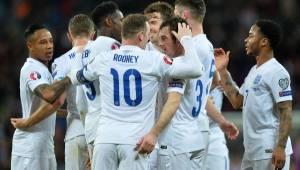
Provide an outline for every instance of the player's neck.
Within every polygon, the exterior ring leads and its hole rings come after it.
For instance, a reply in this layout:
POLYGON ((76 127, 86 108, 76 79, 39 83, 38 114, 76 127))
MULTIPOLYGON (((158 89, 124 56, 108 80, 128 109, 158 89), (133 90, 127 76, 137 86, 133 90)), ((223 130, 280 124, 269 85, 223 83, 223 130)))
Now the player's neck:
POLYGON ((82 46, 84 46, 88 43, 89 39, 87 38, 76 38, 78 39, 74 39, 72 43, 73 47, 82 46))
POLYGON ((135 46, 142 48, 139 42, 134 40, 128 39, 122 39, 122 45, 126 45, 135 46))
POLYGON ((32 55, 30 55, 30 57, 38 61, 43 64, 47 67, 48 67, 48 65, 49 61, 44 61, 39 59, 39 58, 32 55))
POLYGON ((190 21, 189 25, 190 25, 191 30, 192 28, 192 36, 195 36, 199 34, 204 34, 203 26, 202 23, 197 22, 193 21, 190 21))
POLYGON ((274 54, 272 50, 268 50, 270 51, 261 51, 261 52, 256 58, 256 66, 258 67, 260 66, 274 57, 274 54))

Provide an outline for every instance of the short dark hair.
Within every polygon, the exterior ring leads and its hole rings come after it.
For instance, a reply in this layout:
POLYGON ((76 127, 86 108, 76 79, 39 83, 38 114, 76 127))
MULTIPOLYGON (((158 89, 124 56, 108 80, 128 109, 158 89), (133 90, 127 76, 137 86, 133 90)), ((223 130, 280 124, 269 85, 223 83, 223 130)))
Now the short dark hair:
POLYGON ((25 29, 24 34, 25 41, 27 42, 36 31, 43 29, 48 29, 47 27, 42 24, 32 24, 30 25, 25 29))
POLYGON ((153 13, 156 12, 160 13, 163 20, 167 20, 167 19, 172 17, 174 14, 174 8, 169 4, 165 2, 157 1, 159 2, 156 2, 152 3, 145 8, 144 13, 145 14, 153 13))
POLYGON ((82 14, 77 14, 70 19, 68 27, 72 35, 77 36, 86 36, 90 35, 93 31, 94 29, 94 25, 92 21, 88 15, 82 14))
POLYGON ((190 13, 193 19, 197 20, 201 22, 203 22, 205 16, 206 10, 206 6, 204 0, 176 0, 175 3, 175 5, 186 7, 190 9, 190 13))
MULTIPOLYGON (((178 32, 178 23, 185 23, 187 25, 189 24, 186 22, 187 21, 179 17, 175 16, 176 17, 173 17, 163 22, 160 27, 160 30, 165 27, 169 27, 170 31, 173 31, 178 32)), ((172 38, 175 42, 176 38, 171 32, 172 38)))
POLYGON ((126 16, 123 21, 122 24, 122 29, 121 34, 122 32, 122 37, 126 39, 128 38, 132 38, 137 33, 141 31, 145 31, 146 29, 146 27, 147 17, 141 14, 131 14, 127 16, 126 16))
POLYGON ((103 22, 107 16, 114 14, 119 8, 117 4, 115 2, 111 1, 105 1, 96 6, 92 12, 91 15, 92 20, 97 27, 100 27, 103 22))
POLYGON ((269 39, 270 45, 271 48, 273 49, 277 48, 281 41, 282 37, 282 31, 280 25, 275 22, 271 20, 261 19, 263 20, 257 20, 255 24, 255 25, 259 27, 261 33, 268 39, 269 39))

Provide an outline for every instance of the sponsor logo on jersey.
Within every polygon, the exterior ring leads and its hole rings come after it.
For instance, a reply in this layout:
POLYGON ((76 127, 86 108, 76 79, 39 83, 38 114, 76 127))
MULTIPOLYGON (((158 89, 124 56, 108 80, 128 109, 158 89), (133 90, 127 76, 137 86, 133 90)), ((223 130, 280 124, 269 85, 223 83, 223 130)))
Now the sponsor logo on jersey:
POLYGON ((174 60, 166 56, 164 56, 163 59, 166 64, 171 65, 172 65, 173 61, 174 60))
POLYGON ((38 72, 34 71, 35 72, 31 72, 29 77, 30 77, 31 80, 36 80, 41 78, 41 76, 38 72))
POLYGON ((279 85, 282 89, 283 90, 287 89, 289 85, 289 81, 288 78, 283 78, 279 80, 278 83, 279 85))

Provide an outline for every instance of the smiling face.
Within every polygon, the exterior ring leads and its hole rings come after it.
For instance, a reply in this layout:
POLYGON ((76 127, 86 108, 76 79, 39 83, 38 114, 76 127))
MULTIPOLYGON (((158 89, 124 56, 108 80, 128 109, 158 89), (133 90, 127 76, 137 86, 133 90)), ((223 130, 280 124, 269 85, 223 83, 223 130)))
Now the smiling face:
POLYGON ((156 12, 154 12, 152 13, 146 14, 150 28, 150 32, 149 37, 151 42, 155 44, 158 43, 158 38, 159 28, 161 24, 163 21, 163 20, 160 13, 156 12))
POLYGON ((35 31, 30 40, 28 40, 27 44, 31 57, 32 57, 44 63, 45 63, 49 62, 52 58, 53 54, 53 39, 51 33, 46 29, 41 29, 36 31, 35 31))
POLYGON ((177 40, 175 40, 171 34, 171 31, 169 27, 163 27, 159 32, 159 46, 163 51, 166 54, 171 57, 176 57, 183 54, 183 48, 177 40))
POLYGON ((264 37, 260 31, 259 27, 255 25, 253 25, 250 29, 248 37, 245 40, 245 48, 247 55, 256 56, 260 53, 261 48, 262 40, 264 37))

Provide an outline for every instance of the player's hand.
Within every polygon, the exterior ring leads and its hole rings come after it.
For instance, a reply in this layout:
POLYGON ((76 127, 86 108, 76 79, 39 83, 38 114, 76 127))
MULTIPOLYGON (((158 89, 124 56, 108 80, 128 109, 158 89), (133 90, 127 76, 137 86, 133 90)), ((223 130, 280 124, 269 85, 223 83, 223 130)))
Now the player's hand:
POLYGON ((11 118, 11 124, 16 128, 20 129, 24 129, 29 127, 27 120, 28 119, 18 118, 11 118))
POLYGON ((150 130, 150 132, 146 134, 146 135, 142 137, 140 141, 137 143, 136 150, 137 150, 139 154, 150 154, 153 150, 155 146, 157 139, 157 135, 156 135, 152 132, 150 130))
POLYGON ((285 164, 286 155, 285 154, 285 148, 277 146, 273 151, 272 158, 272 164, 274 165, 275 169, 275 170, 279 170, 283 169, 283 168, 285 164))
POLYGON ((225 70, 227 68, 229 61, 230 50, 229 52, 228 50, 225 54, 225 51, 221 48, 216 48, 215 50, 214 48, 215 63, 216 69, 219 71, 225 70))
POLYGON ((178 32, 172 31, 172 33, 178 40, 179 41, 180 41, 182 37, 187 36, 192 36, 192 33, 190 28, 189 25, 188 25, 185 23, 178 23, 178 32))
POLYGON ((219 125, 222 130, 227 136, 228 138, 232 140, 236 139, 239 133, 239 132, 238 128, 231 122, 229 121, 225 121, 219 125))

